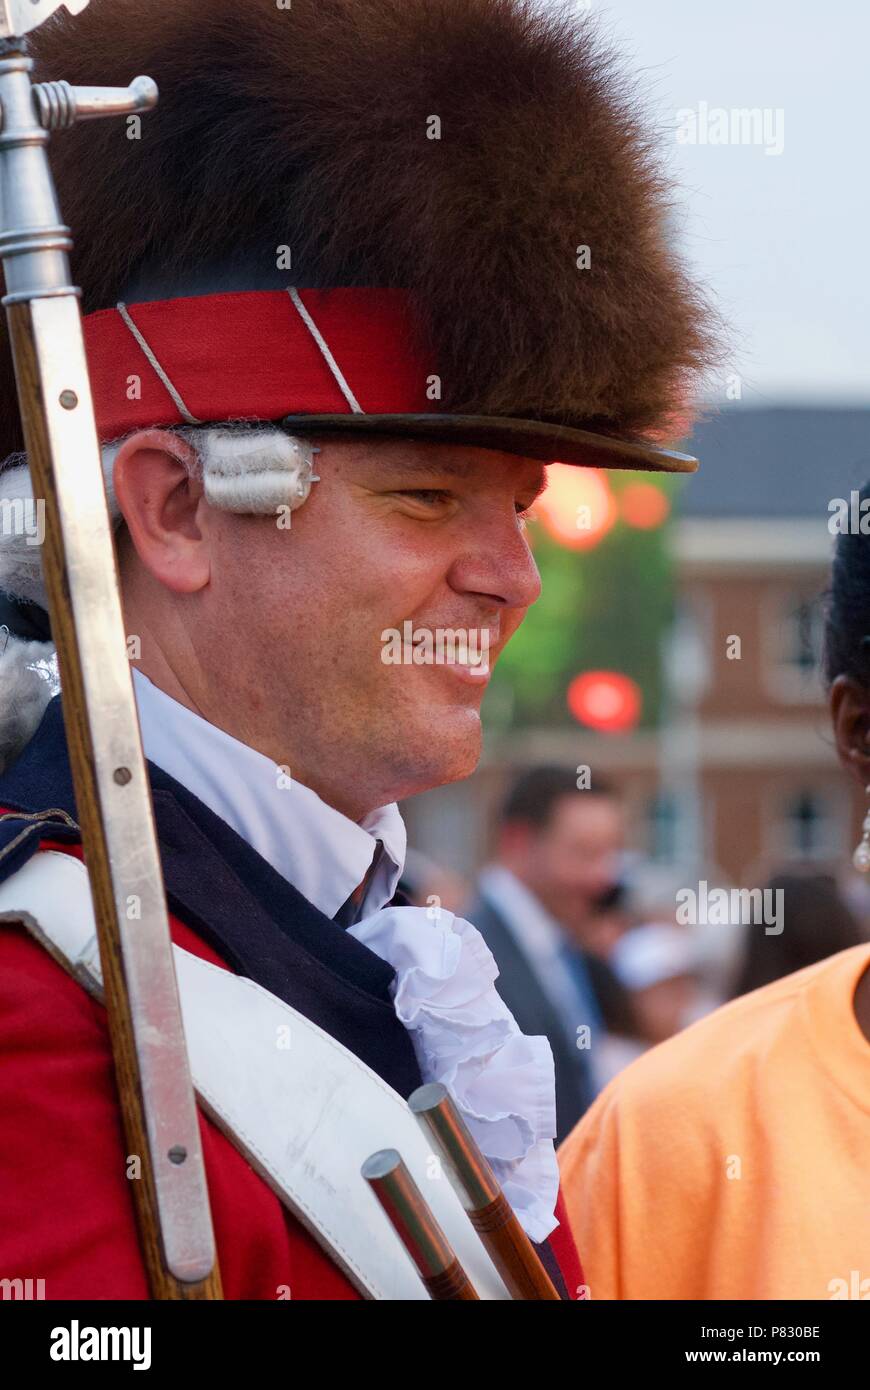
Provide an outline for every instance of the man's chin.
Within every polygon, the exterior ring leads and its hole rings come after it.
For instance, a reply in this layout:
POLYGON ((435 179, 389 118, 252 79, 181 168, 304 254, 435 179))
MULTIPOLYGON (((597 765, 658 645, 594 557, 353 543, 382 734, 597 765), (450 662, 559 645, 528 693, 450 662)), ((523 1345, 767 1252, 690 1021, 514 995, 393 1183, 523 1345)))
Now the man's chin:
POLYGON ((451 711, 431 710, 432 718, 424 727, 407 730, 399 751, 407 785, 400 796, 413 795, 464 779, 472 775, 479 763, 482 747, 482 733, 479 710, 465 708, 451 711))

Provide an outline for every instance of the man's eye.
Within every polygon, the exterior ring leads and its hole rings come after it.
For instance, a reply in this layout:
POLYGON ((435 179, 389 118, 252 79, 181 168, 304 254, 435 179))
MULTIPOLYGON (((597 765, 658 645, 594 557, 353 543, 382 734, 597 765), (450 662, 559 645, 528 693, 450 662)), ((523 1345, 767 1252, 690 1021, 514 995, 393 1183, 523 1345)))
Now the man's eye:
MULTIPOLYGON (((448 491, 441 489, 402 489, 397 491, 397 495, 418 503, 427 509, 436 510, 450 504, 453 500, 453 495, 448 491)), ((534 502, 526 504, 520 501, 515 501, 515 509, 518 519, 525 521, 529 519, 533 513, 534 502)))
POLYGON ((538 498, 536 497, 526 504, 517 500, 515 507, 517 518, 521 525, 524 529, 530 522, 534 522, 540 514, 535 509, 538 498))
POLYGON ((399 492, 400 496, 406 497, 428 506, 442 505, 450 500, 450 494, 446 491, 434 489, 406 489, 399 492))

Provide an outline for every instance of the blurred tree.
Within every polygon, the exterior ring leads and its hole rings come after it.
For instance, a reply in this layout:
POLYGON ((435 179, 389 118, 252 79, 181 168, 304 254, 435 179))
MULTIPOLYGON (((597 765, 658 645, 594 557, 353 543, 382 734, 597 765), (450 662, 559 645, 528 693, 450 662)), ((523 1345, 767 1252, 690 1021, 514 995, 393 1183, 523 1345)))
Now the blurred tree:
POLYGON ((487 716, 500 729, 522 726, 571 727, 575 722, 566 703, 566 691, 573 677, 586 670, 613 670, 631 677, 640 686, 643 696, 640 727, 653 728, 659 721, 662 693, 661 651, 663 635, 672 618, 674 597, 670 545, 670 511, 680 478, 646 476, 640 489, 635 473, 612 473, 608 480, 617 511, 616 519, 600 540, 584 549, 569 548, 552 537, 540 516, 529 519, 528 534, 543 581, 543 595, 505 650, 496 667, 487 700, 487 716))

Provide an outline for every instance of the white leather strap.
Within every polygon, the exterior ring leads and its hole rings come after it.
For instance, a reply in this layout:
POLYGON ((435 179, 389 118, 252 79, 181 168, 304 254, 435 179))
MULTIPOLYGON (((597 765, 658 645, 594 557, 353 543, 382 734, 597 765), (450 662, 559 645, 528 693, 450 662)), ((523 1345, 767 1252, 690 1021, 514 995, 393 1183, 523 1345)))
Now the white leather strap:
MULTIPOLYGON (((424 1300, 429 1298, 408 1256, 360 1174, 361 1162, 378 1148, 397 1148, 482 1299, 505 1299, 509 1295, 404 1100, 356 1056, 305 1017, 254 982, 213 965, 175 946, 174 955, 192 1075, 200 1104, 290 1210, 308 1228, 364 1294, 375 1299, 424 1300)), ((0 886, 0 922, 20 921, 66 970, 99 998, 101 987, 98 945, 87 871, 80 859, 58 851, 40 851, 0 886)))

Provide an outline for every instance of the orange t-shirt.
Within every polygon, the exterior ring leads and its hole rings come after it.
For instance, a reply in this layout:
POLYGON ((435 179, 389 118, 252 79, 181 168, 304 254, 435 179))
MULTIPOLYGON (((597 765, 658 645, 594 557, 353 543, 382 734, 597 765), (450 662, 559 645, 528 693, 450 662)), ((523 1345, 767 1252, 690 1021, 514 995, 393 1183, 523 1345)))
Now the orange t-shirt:
POLYGON ((858 1025, 852 1002, 857 983, 870 964, 870 946, 861 944, 730 1003, 642 1056, 609 1084, 561 1148, 562 1184, 592 1299, 870 1299, 870 1045, 858 1025))

